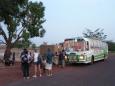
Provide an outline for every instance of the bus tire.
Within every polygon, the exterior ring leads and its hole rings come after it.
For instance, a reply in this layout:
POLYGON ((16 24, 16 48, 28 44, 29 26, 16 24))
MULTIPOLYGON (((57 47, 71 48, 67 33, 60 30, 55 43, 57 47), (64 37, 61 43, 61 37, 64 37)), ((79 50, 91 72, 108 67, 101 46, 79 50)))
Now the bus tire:
POLYGON ((92 56, 91 60, 91 64, 94 64, 94 56, 92 56))
POLYGON ((103 61, 105 61, 106 57, 106 55, 104 53, 103 61))

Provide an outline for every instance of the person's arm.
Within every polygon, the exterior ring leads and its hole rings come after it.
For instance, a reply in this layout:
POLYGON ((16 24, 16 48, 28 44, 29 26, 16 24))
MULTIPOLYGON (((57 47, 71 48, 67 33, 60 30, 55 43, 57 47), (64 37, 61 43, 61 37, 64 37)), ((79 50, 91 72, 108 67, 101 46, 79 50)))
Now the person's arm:
POLYGON ((20 61, 23 62, 22 59, 23 52, 21 52, 20 57, 20 61))
POLYGON ((32 61, 34 61, 34 56, 35 56, 33 52, 32 57, 32 61))

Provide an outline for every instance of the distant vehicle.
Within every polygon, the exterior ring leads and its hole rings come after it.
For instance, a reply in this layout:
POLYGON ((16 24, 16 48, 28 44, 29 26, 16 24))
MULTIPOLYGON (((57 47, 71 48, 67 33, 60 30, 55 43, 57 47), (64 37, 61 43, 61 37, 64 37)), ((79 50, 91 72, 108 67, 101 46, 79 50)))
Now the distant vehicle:
POLYGON ((94 63, 94 62, 99 60, 103 60, 107 59, 108 55, 108 46, 106 42, 96 39, 87 38, 81 37, 76 37, 74 38, 65 39, 64 42, 64 48, 66 52, 68 61, 70 63, 87 63, 85 64, 90 63, 94 63))

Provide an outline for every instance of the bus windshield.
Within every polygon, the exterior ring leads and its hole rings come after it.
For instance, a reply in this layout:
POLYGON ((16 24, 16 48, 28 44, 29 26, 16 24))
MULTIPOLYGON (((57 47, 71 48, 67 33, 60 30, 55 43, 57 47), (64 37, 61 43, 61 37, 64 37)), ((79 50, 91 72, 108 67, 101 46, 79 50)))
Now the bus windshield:
POLYGON ((83 51, 84 49, 84 42, 82 41, 77 41, 79 42, 75 42, 74 49, 76 51, 83 51))
POLYGON ((83 40, 80 40, 76 39, 78 40, 74 39, 68 39, 67 41, 67 38, 64 42, 64 47, 67 52, 72 51, 78 51, 76 52, 81 51, 87 50, 86 49, 87 46, 88 48, 88 43, 87 42, 83 40))
POLYGON ((73 49, 74 47, 74 39, 66 39, 64 42, 64 47, 65 51, 69 52, 75 50, 73 49))

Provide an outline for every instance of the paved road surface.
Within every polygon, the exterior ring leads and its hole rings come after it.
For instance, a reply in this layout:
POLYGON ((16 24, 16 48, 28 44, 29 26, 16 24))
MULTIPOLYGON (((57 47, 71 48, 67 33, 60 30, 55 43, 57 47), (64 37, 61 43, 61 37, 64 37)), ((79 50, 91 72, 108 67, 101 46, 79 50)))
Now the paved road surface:
POLYGON ((115 86, 115 55, 111 54, 108 59, 108 60, 104 61, 106 62, 101 61, 97 62, 92 65, 82 65, 84 64, 80 65, 76 64, 77 65, 70 65, 64 69, 58 72, 51 77, 46 76, 40 77, 36 78, 38 79, 23 80, 13 83, 12 83, 6 86, 115 86))

